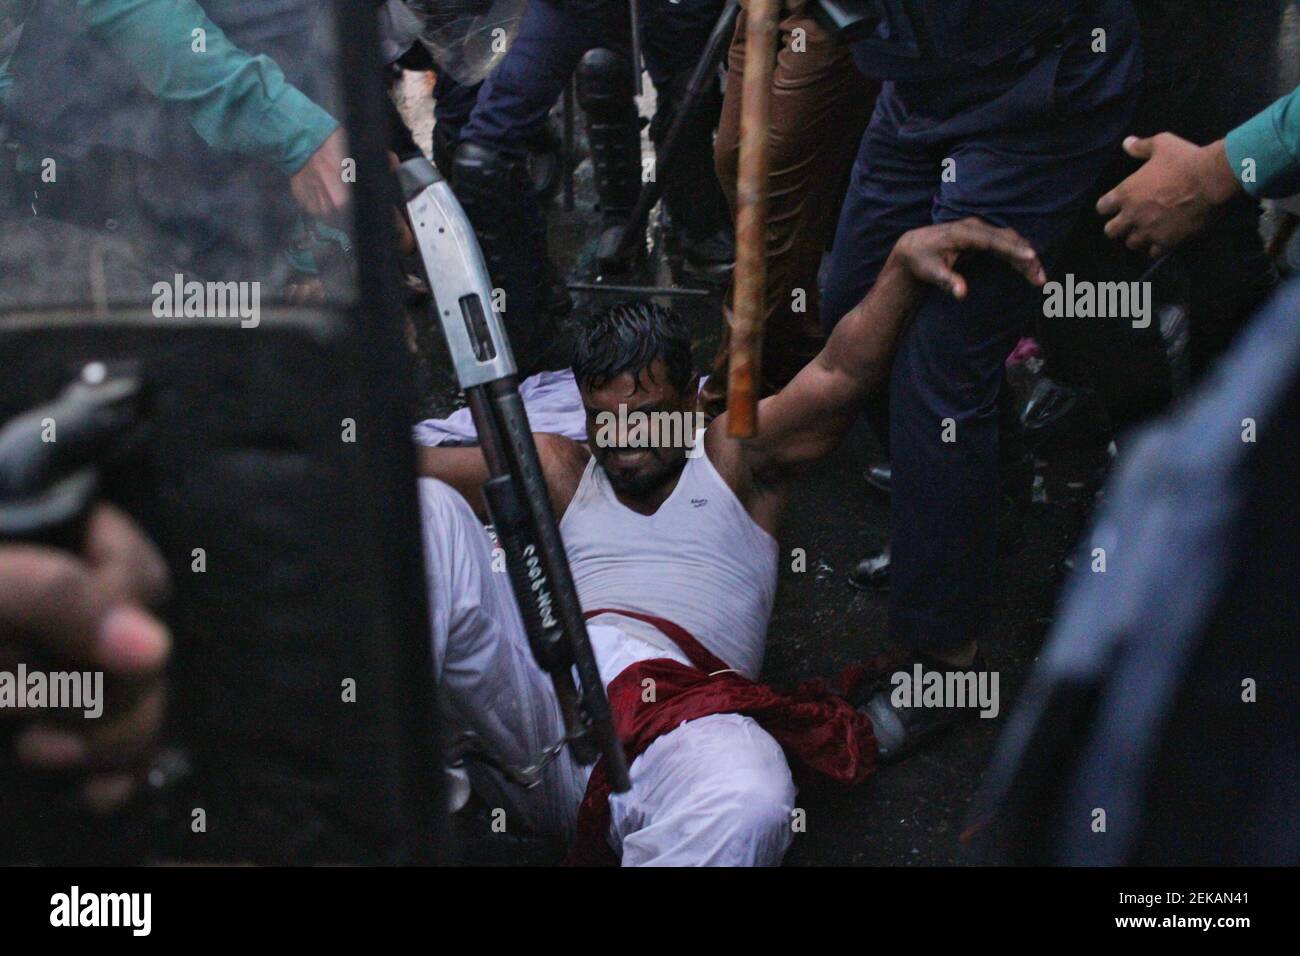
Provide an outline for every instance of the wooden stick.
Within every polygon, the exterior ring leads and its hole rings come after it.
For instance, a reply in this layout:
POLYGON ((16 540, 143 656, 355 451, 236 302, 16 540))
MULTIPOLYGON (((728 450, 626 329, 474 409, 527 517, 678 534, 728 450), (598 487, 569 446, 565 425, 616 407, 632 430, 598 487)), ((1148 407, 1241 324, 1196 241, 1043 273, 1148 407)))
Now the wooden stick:
POLYGON ((746 12, 745 60, 742 91, 736 215, 736 253, 729 363, 728 400, 728 434, 732 437, 751 437, 757 433, 757 406, 759 391, 766 277, 766 213, 768 182, 768 141, 772 77, 776 53, 776 23, 778 0, 750 0, 746 12))

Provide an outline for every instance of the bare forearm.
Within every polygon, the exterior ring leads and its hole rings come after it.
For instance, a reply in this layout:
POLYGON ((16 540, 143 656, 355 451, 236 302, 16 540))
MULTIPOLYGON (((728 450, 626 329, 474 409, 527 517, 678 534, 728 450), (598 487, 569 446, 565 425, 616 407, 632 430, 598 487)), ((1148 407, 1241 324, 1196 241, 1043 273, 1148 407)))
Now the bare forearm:
POLYGON ((747 443, 746 456, 755 472, 774 466, 796 465, 811 461, 831 451, 859 412, 862 399, 885 379, 899 337, 919 307, 925 294, 939 292, 960 301, 967 297, 966 279, 954 269, 963 254, 990 254, 1004 261, 1034 286, 1042 286, 1047 277, 1031 245, 1013 231, 970 218, 915 229, 900 237, 869 294, 841 320, 821 353, 781 392, 765 400, 760 407, 761 435, 747 443))
POLYGON ((479 447, 433 447, 417 446, 417 471, 420 477, 435 478, 449 485, 463 496, 478 516, 485 519, 486 515, 481 492, 482 484, 489 476, 487 464, 479 447))
POLYGON ((891 255, 871 292, 839 322, 824 348, 781 392, 765 400, 760 407, 760 437, 747 442, 746 455, 754 469, 761 472, 771 466, 795 465, 819 459, 833 450, 860 411, 863 398, 884 378, 900 332, 920 301, 920 285, 891 255))
POLYGON ((922 285, 891 254, 869 294, 839 322, 820 354, 814 360, 825 374, 833 377, 839 389, 848 389, 864 395, 876 387, 887 371, 898 337, 918 306, 923 292, 922 285))

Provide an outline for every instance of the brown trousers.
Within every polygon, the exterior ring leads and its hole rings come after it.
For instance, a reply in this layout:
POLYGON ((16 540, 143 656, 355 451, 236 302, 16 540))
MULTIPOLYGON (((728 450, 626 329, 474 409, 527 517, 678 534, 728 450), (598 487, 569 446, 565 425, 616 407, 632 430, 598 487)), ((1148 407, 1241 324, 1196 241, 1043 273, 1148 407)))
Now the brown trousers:
MULTIPOLYGON (((778 26, 779 45, 773 78, 769 135, 769 183, 767 203, 765 325, 761 372, 762 395, 782 389, 819 351, 825 339, 820 332, 817 278, 821 256, 833 237, 847 178, 880 86, 856 72, 846 45, 824 31, 798 1, 783 3, 778 26)), ((734 216, 735 209, 745 45, 746 13, 742 10, 729 53, 725 97, 714 150, 715 167, 734 216)), ((705 411, 716 415, 725 406, 732 291, 729 287, 724 306, 723 340, 702 398, 705 411)))

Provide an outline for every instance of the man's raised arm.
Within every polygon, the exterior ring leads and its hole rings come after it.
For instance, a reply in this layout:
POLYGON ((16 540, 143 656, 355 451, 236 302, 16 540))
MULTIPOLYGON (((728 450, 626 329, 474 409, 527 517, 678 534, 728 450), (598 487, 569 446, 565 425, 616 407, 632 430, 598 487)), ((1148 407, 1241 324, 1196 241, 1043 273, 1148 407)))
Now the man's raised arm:
MULTIPOLYGON (((899 238, 871 291, 836 327, 822 351, 780 392, 763 400, 759 406, 759 435, 742 443, 744 459, 754 473, 811 462, 831 452, 860 412, 862 400, 885 376, 897 339, 919 305, 927 284, 939 287, 960 301, 967 295, 966 281, 954 268, 963 253, 988 253, 1005 261, 1037 287, 1045 283, 1046 275, 1031 245, 1013 230, 996 228, 976 218, 915 229, 899 238)), ((726 434, 724 423, 710 432, 726 434)))

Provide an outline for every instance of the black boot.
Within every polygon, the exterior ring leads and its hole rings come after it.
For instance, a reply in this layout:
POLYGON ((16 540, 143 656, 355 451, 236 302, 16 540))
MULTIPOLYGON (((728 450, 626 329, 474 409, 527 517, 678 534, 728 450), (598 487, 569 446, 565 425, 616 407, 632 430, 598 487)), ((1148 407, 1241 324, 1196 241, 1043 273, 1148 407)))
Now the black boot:
POLYGON ((673 154, 667 157, 663 151, 667 134, 679 110, 684 106, 690 77, 688 70, 657 90, 657 110, 649 131, 656 150, 658 172, 665 176, 664 204, 668 212, 670 241, 692 271, 705 274, 728 273, 734 264, 735 252, 728 207, 715 173, 713 158, 713 134, 721 111, 721 95, 715 83, 699 98, 673 146, 673 154))
POLYGON ((535 195, 525 162, 496 149, 472 142, 462 142, 455 151, 452 182, 454 190, 476 232, 494 288, 504 291, 503 319, 521 377, 543 368, 543 357, 553 338, 557 310, 562 312, 567 292, 561 301, 553 290, 559 273, 549 261, 545 217, 535 195))
POLYGON ((601 218, 601 235, 595 255, 601 272, 618 272, 632 264, 622 261, 615 254, 629 215, 636 202, 641 186, 641 122, 636 108, 631 68, 627 60, 610 50, 597 47, 584 55, 577 71, 578 99, 586 115, 588 136, 601 218))

